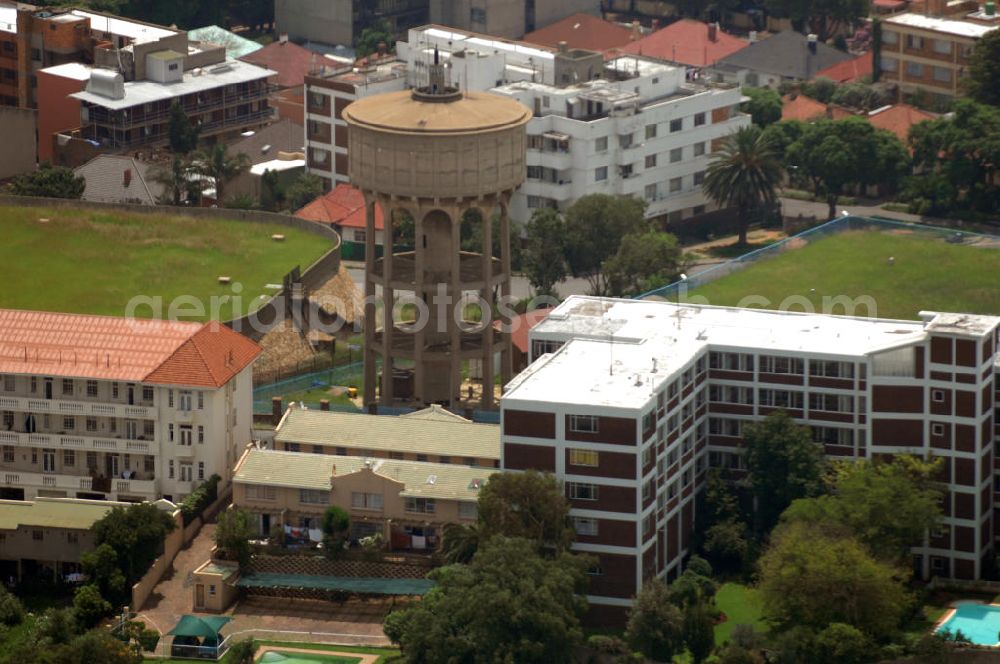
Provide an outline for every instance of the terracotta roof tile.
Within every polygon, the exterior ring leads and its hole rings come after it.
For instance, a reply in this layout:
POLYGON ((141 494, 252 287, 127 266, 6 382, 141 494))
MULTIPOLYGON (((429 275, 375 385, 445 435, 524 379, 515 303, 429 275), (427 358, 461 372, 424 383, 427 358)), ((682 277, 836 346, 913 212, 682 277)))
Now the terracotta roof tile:
POLYGON ((804 95, 800 94, 794 97, 790 95, 784 97, 784 103, 782 109, 782 120, 798 120, 804 122, 809 122, 826 117, 833 119, 842 119, 854 114, 839 106, 825 104, 804 95))
MULTIPOLYGON (((341 183, 329 192, 311 202, 295 213, 296 217, 340 227, 365 228, 366 224, 363 194, 356 188, 348 184, 341 183)), ((376 206, 376 215, 375 224, 376 230, 383 230, 384 226, 383 214, 380 206, 376 206)))
POLYGON ((814 76, 817 78, 824 77, 839 83, 844 83, 851 82, 872 74, 873 68, 873 57, 871 53, 865 53, 855 58, 838 63, 820 71, 814 76))
POLYGON ((935 115, 906 104, 901 103, 882 109, 877 109, 868 114, 867 118, 874 127, 887 130, 893 133, 905 143, 911 126, 920 122, 935 119, 935 115))
POLYGON ((198 323, 0 309, 0 373, 26 374, 170 384, 219 387, 252 362, 261 351, 258 345, 218 322, 198 323))
POLYGON ((270 69, 279 73, 272 81, 283 88, 298 86, 304 84, 304 78, 311 70, 315 62, 322 62, 322 56, 294 43, 277 41, 240 58, 243 61, 270 69))
POLYGON ((622 48, 623 52, 657 58, 696 67, 704 67, 743 49, 749 45, 748 41, 728 34, 717 28, 714 41, 709 38, 709 24, 690 19, 682 19, 622 48))
POLYGON ((555 48, 564 40, 569 48, 578 48, 603 52, 609 49, 623 47, 634 39, 633 31, 623 26, 602 19, 590 14, 576 13, 552 24, 524 35, 521 41, 555 48))

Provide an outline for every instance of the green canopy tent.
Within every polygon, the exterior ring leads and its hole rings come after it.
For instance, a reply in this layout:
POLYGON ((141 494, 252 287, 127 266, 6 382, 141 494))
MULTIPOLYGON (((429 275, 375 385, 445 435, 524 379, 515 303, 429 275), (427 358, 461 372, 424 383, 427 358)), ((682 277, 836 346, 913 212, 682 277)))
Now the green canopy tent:
POLYGON ((207 616, 201 617, 188 614, 183 616, 177 624, 168 634, 174 637, 171 649, 173 657, 217 658, 224 653, 220 631, 233 618, 225 616, 207 616))

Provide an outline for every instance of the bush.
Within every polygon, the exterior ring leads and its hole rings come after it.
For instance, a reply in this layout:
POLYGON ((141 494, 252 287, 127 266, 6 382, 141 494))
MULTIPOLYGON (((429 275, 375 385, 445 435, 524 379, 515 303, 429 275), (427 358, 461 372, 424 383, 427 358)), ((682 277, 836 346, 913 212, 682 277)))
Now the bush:
POLYGON ((101 594, 96 585, 92 584, 86 584, 77 589, 74 596, 73 604, 77 619, 86 628, 92 627, 111 612, 112 606, 101 594))
POLYGON ((258 645, 252 638, 247 638, 236 642, 230 648, 230 661, 234 664, 252 664, 258 645))
POLYGON ((78 632, 77 618, 74 610, 69 608, 48 608, 37 621, 37 635, 48 644, 53 645, 66 644, 72 641, 78 632))
POLYGON ((9 626, 13 626, 19 624, 23 621, 25 613, 22 605, 18 598, 5 589, 0 588, 0 623, 9 626))
POLYGON ((143 652, 153 652, 155 650, 160 638, 159 632, 154 629, 144 628, 139 635, 139 643, 143 652))
POLYGON ((624 640, 619 637, 602 635, 592 635, 587 640, 586 644, 588 648, 602 654, 615 655, 625 655, 631 652, 624 640))
POLYGON ((217 474, 213 474, 210 478, 203 483, 191 493, 183 499, 179 506, 185 526, 191 523, 205 511, 209 506, 215 502, 218 496, 218 485, 221 479, 217 474))

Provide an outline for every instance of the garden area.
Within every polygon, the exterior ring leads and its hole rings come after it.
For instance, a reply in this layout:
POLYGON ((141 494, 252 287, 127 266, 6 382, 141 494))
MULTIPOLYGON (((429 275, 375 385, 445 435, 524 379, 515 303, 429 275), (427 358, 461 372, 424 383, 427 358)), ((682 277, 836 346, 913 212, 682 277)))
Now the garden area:
MULTIPOLYGON (((183 320, 230 319, 257 308, 261 300, 256 298, 276 293, 267 284, 280 284, 284 275, 298 265, 304 270, 332 247, 331 242, 311 233, 279 225, 167 215, 111 213, 84 209, 5 206, 0 217, 5 241, 0 248, 0 260, 5 266, 7 283, 18 286, 2 290, 0 307, 107 315, 123 315, 130 300, 137 295, 163 298, 163 317, 171 301, 185 295, 185 313, 194 299, 203 304, 206 313, 179 315, 183 320), (68 255, 73 261, 72 278, 66 278, 64 261, 68 255), (210 305, 213 297, 229 299, 219 302, 217 315, 211 316, 210 305), (241 305, 234 308, 233 295, 241 299, 241 305), (229 277, 229 283, 219 283, 219 276, 229 277), (274 234, 284 235, 283 241, 272 240, 274 234)), ((148 305, 135 310, 136 317, 153 317, 148 305)))

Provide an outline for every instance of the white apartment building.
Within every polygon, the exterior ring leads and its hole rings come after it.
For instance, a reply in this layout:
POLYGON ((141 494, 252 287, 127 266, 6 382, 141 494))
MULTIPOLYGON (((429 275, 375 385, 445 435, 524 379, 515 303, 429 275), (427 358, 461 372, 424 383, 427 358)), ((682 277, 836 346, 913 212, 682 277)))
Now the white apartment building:
POLYGON ((830 458, 883 459, 903 453, 944 457, 945 465, 940 480, 946 487, 942 522, 912 554, 916 574, 979 579, 994 553, 994 469, 995 417, 998 317, 929 312, 919 321, 902 321, 572 296, 529 332, 534 362, 509 384, 501 401, 502 469, 552 471, 563 482, 578 536, 575 548, 597 556, 589 598, 593 619, 622 622, 635 593, 652 577, 676 578, 690 549, 695 519, 694 501, 710 465, 742 470, 742 427, 780 408, 811 430, 830 458))
MULTIPOLYGON (((743 98, 738 86, 716 87, 687 83, 684 68, 637 56, 623 56, 607 61, 595 81, 577 75, 578 84, 556 85, 523 81, 492 89, 495 93, 511 96, 535 111, 528 127, 527 180, 511 199, 511 218, 525 222, 536 208, 549 207, 564 210, 579 198, 592 193, 633 196, 647 201, 647 217, 664 217, 669 221, 679 221, 715 208, 701 190, 710 155, 725 136, 751 123, 750 117, 738 109, 743 98)), ((580 51, 563 51, 556 55, 568 58, 579 57, 580 51)))
POLYGON ((0 498, 19 500, 50 497, 135 501, 163 498, 178 501, 215 473, 227 484, 239 454, 252 437, 252 363, 260 352, 258 345, 217 322, 207 324, 10 310, 0 310, 0 498))

